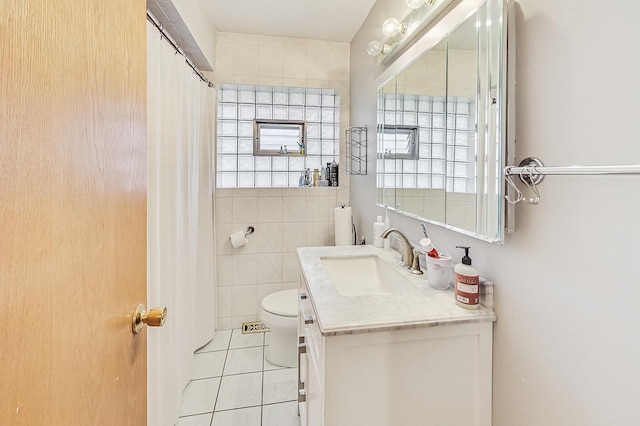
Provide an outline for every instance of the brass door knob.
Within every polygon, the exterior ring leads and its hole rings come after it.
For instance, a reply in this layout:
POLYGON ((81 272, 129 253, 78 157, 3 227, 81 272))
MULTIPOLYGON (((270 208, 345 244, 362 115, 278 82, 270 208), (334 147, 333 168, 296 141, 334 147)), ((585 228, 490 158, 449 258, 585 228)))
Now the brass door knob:
POLYGON ((147 326, 160 327, 165 323, 167 312, 167 307, 159 307, 153 308, 146 312, 144 305, 141 304, 136 307, 132 316, 132 332, 135 334, 139 333, 145 323, 147 326))

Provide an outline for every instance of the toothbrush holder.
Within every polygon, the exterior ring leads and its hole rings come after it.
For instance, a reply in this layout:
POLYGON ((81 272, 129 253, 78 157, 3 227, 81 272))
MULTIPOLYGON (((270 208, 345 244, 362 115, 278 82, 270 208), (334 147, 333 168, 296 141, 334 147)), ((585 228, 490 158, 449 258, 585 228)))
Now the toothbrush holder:
POLYGON ((427 256, 426 255, 427 278, 429 285, 433 288, 441 290, 445 290, 452 284, 453 278, 453 266, 452 257, 449 255, 441 252, 438 259, 427 256))

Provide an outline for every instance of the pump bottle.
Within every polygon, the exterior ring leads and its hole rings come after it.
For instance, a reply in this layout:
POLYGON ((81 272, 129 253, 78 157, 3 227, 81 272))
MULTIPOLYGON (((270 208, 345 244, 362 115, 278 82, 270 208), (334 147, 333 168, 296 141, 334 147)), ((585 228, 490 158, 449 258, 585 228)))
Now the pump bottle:
POLYGON ((382 248, 384 245, 384 240, 381 235, 384 231, 385 229, 385 225, 383 221, 382 223, 382 216, 377 216, 377 221, 374 223, 373 228, 374 246, 377 247, 382 248))
POLYGON ((465 254, 462 259, 462 262, 456 265, 454 269, 455 275, 455 296, 456 304, 464 308, 471 309, 477 309, 479 302, 479 275, 476 269, 472 266, 472 261, 469 255, 469 251, 470 247, 456 246, 465 250, 465 254))

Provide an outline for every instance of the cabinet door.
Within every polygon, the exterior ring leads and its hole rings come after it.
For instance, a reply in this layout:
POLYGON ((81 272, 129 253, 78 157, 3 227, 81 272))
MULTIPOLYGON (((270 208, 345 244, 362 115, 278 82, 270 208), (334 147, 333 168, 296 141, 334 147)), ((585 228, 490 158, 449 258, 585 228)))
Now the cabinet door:
POLYGON ((322 426, 324 421, 323 410, 323 386, 316 362, 312 354, 309 353, 307 357, 308 362, 307 365, 308 368, 306 381, 305 385, 306 389, 307 426, 322 426))

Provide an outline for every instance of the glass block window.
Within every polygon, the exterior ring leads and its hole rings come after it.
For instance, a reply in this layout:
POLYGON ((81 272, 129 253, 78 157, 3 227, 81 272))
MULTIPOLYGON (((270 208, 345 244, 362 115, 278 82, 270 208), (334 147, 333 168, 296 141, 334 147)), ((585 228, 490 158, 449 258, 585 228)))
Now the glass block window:
POLYGON ((420 95, 384 93, 382 117, 385 126, 418 126, 418 160, 383 159, 381 164, 385 177, 385 186, 394 186, 398 188, 424 188, 445 189, 449 192, 475 192, 475 141, 473 135, 474 118, 472 109, 473 99, 466 97, 444 97, 420 95))
POLYGON ((249 187, 291 187, 298 186, 300 174, 305 168, 318 169, 334 161, 339 162, 340 112, 339 108, 340 102, 339 93, 332 89, 324 89, 223 84, 218 91, 217 144, 217 187, 222 188, 249 187), (306 146, 306 157, 287 156, 253 156, 253 137, 254 119, 279 120, 305 120, 307 137, 306 146))

